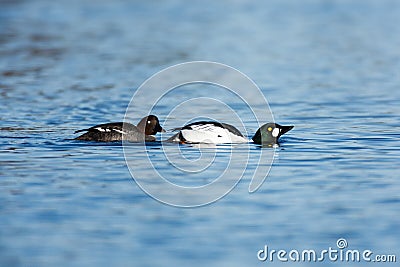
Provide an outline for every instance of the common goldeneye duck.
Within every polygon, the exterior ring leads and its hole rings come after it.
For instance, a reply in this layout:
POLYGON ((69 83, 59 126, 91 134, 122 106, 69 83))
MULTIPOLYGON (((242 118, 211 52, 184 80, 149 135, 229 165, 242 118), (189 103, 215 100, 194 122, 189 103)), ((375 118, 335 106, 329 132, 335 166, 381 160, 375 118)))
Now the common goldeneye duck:
POLYGON ((279 138, 281 136, 289 131, 295 127, 293 126, 284 126, 274 123, 267 123, 260 127, 256 132, 252 139, 254 143, 263 145, 278 144, 279 138))
MULTIPOLYGON (((198 122, 190 123, 181 128, 175 128, 180 131, 166 141, 186 143, 210 143, 214 144, 233 143, 246 143, 250 141, 236 128, 233 126, 228 124, 210 121, 200 121, 198 122)), ((253 142, 257 144, 268 145, 278 144, 279 137, 293 128, 295 126, 284 126, 274 123, 267 123, 260 127, 252 139, 253 142)))
POLYGON ((129 123, 119 122, 100 124, 87 129, 75 131, 75 133, 86 131, 87 132, 75 138, 75 140, 93 141, 104 142, 120 141, 124 140, 132 142, 149 141, 154 141, 157 139, 153 136, 158 132, 166 132, 160 125, 157 117, 153 115, 149 115, 141 119, 137 126, 129 123))

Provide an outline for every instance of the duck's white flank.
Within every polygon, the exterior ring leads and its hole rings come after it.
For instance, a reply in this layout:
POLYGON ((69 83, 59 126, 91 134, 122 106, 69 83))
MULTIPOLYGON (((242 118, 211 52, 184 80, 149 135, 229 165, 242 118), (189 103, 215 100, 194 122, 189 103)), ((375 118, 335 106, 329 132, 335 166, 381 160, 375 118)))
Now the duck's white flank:
POLYGON ((112 130, 108 128, 99 127, 95 128, 95 129, 101 132, 111 132, 112 130))
POLYGON ((200 143, 222 144, 225 143, 244 143, 249 142, 249 140, 241 136, 236 135, 224 128, 217 126, 213 124, 201 124, 197 125, 191 125, 190 128, 192 129, 182 129, 181 132, 182 137, 187 141, 185 142, 200 143))

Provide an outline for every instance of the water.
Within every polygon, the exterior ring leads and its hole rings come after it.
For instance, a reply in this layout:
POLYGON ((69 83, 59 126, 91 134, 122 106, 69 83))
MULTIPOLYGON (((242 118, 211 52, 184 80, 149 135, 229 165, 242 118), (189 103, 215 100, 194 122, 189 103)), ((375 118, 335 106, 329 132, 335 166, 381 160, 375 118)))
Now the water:
MULTIPOLYGON (((125 266, 260 266, 268 264, 281 265, 279 261, 260 263, 256 253, 266 245, 271 249, 313 249, 319 251, 336 246, 337 238, 346 238, 349 249, 369 249, 378 254, 400 254, 399 238, 400 184, 398 177, 399 166, 400 62, 400 4, 394 1, 272 1, 255 3, 203 1, 187 3, 183 1, 158 2, 91 1, 2 1, 0 11, 0 165, 0 266, 54 266, 58 265, 125 266), (200 208, 182 209, 162 204, 149 197, 133 182, 125 162, 121 145, 77 142, 72 140, 75 130, 105 122, 122 120, 131 97, 140 84, 156 72, 171 65, 192 60, 209 60, 231 65, 255 80, 268 100, 276 121, 282 124, 292 124, 296 127, 284 137, 267 180, 255 194, 247 194, 251 176, 247 175, 232 192, 217 202, 200 208)), ((162 157, 161 142, 146 148, 159 168, 168 174, 174 169, 162 157)), ((250 137, 258 127, 239 104, 235 109, 250 137)), ((242 145, 236 151, 249 149, 250 167, 254 166, 254 157, 263 150, 253 145, 242 145)), ((173 107, 164 102, 156 111, 162 124, 173 107)), ((208 175, 200 181, 173 177, 174 181, 189 185, 210 182, 208 175)), ((200 150, 181 145, 184 156, 196 158, 200 150)), ((233 119, 210 108, 211 113, 229 124, 233 119)), ((182 117, 168 120, 174 128, 182 125, 182 117)), ((219 152, 221 157, 226 156, 223 148, 208 148, 209 153, 219 152)), ((143 158, 136 157, 138 169, 143 166, 143 158)), ((222 162, 215 161, 214 170, 224 167, 222 162)), ((201 107, 195 106, 189 111, 197 115, 201 107)), ((230 171, 238 173, 242 166, 234 165, 230 171)), ((317 265, 336 265, 328 260, 317 265)), ((146 114, 138 114, 135 123, 146 114)), ((312 264, 303 261, 299 266, 312 264)))

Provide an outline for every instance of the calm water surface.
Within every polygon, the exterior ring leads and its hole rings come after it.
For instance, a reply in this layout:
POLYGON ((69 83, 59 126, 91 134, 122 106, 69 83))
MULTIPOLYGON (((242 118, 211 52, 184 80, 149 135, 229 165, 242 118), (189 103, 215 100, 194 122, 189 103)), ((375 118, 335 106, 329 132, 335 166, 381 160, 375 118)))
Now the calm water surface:
MULTIPOLYGON (((400 143, 400 27, 400 4, 396 1, 264 1, 254 3, 207 1, 190 2, 180 1, 158 2, 142 1, 0 1, 0 266, 9 266, 249 266, 280 265, 280 261, 260 262, 256 253, 267 244, 270 249, 312 249, 319 251, 336 246, 337 238, 346 238, 349 249, 369 249, 376 254, 395 254, 400 258, 400 181, 399 177, 400 143), (84 143, 71 140, 75 130, 105 122, 122 120, 131 97, 142 82, 165 67, 190 60, 211 60, 231 65, 255 80, 268 100, 276 121, 283 124, 292 124, 296 127, 283 138, 267 180, 255 194, 246 191, 252 175, 247 174, 232 192, 216 203, 199 208, 181 209, 162 204, 147 196, 133 181, 126 165, 121 144, 84 143)), ((209 106, 209 114, 197 114, 208 109, 192 106, 182 116, 169 121, 172 127, 179 127, 190 114, 214 117, 228 123, 233 119, 209 106)), ((158 169, 174 174, 174 168, 164 159, 161 142, 145 147, 158 169)), ((240 104, 235 109, 251 138, 258 126, 240 104)), ((255 167, 260 148, 249 143, 234 148, 238 151, 250 151, 249 168, 255 167)), ((209 175, 198 181, 182 176, 170 176, 174 182, 190 186, 209 182, 209 175)), ((173 107, 166 101, 155 108, 162 124, 173 107)), ((180 150, 188 158, 198 158, 199 149, 182 145, 180 150)), ((229 156, 223 146, 206 150, 223 158, 229 156)), ((207 89, 189 92, 183 97, 211 96, 207 89)), ((321 263, 290 263, 297 266, 344 264, 327 261, 321 263)), ((138 156, 134 161, 145 174, 144 159, 138 156)), ((225 167, 222 159, 213 163, 214 172, 225 167)), ((235 107, 236 102, 227 98, 227 103, 235 107)), ((238 174, 242 166, 231 166, 238 174)), ((134 124, 144 115, 137 113, 134 124)))

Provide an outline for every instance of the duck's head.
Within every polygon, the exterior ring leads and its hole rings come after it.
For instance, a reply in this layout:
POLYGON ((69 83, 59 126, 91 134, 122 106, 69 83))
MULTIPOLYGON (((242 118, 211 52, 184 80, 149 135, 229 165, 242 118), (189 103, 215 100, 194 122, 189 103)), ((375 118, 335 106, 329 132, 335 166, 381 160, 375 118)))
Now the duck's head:
POLYGON ((137 127, 147 135, 154 135, 158 132, 165 132, 165 131, 160 125, 158 118, 154 115, 150 115, 145 117, 138 123, 137 127))
POLYGON ((292 129, 295 126, 284 126, 274 123, 267 123, 260 127, 255 134, 252 139, 256 144, 260 144, 264 145, 271 144, 278 144, 279 137, 292 129))

